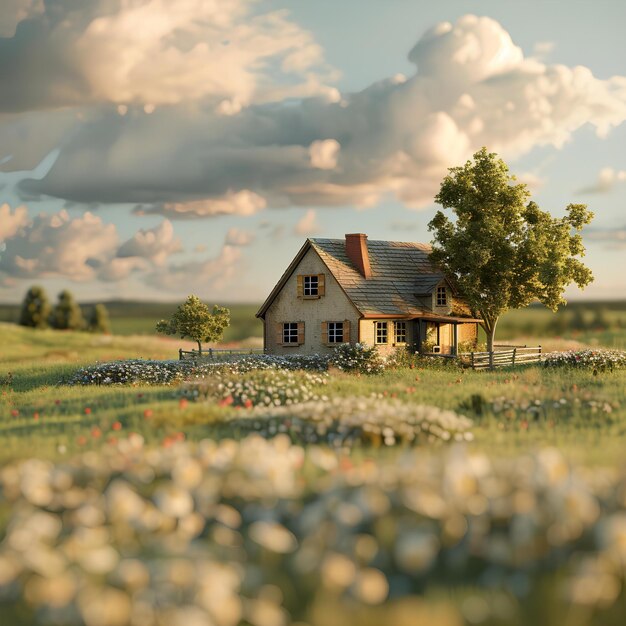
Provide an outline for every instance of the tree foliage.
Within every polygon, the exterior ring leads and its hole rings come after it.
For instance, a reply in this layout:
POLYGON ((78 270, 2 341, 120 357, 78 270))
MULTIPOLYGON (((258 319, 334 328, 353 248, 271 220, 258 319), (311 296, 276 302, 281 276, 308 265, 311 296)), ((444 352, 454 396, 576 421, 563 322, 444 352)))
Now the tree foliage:
POLYGON ((516 182, 505 163, 494 153, 488 153, 484 147, 465 166, 450 168, 435 199, 445 209, 451 209, 455 217, 454 223, 439 210, 428 226, 434 233, 432 258, 450 277, 474 313, 483 319, 488 341, 488 350, 492 350, 497 321, 506 310, 524 307, 534 301, 538 301, 555 311, 564 302, 563 291, 572 282, 583 288, 593 280, 592 272, 578 259, 585 253, 580 231, 594 217, 584 204, 568 204, 565 217, 554 218, 532 201, 525 184, 516 182))
POLYGON ((71 292, 67 290, 63 290, 58 296, 58 300, 50 316, 49 321, 51 327, 60 330, 82 330, 85 324, 80 306, 76 302, 71 292))
POLYGON ((188 338, 197 342, 199 351, 202 352, 202 343, 219 341, 222 337, 224 330, 230 325, 230 309, 215 305, 212 310, 195 295, 190 295, 185 302, 181 304, 169 320, 162 320, 157 323, 156 328, 157 332, 169 335, 179 335, 181 339, 188 338))
POLYGON ((41 286, 32 286, 25 295, 20 313, 19 324, 23 326, 35 328, 46 328, 48 325, 48 318, 50 314, 51 308, 46 292, 41 286))
POLYGON ((104 304, 97 304, 91 309, 87 324, 87 328, 90 332, 107 334, 111 334, 110 322, 108 312, 104 304))

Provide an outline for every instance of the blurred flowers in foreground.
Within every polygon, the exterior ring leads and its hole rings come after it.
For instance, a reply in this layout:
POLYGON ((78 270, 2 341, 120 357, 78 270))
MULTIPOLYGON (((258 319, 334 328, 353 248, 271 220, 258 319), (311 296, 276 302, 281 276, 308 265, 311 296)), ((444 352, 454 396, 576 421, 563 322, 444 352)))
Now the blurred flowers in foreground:
POLYGON ((59 464, 27 459, 0 469, 1 504, 6 522, 0 549, 0 611, 4 623, 104 626, 222 626, 251 625, 372 626, 383 623, 395 626, 458 626, 462 624, 602 624, 623 623, 626 561, 626 475, 599 471, 577 473, 551 448, 530 456, 493 462, 483 455, 469 455, 463 446, 453 446, 447 454, 430 455, 423 449, 412 449, 401 455, 353 458, 325 447, 292 445, 287 436, 175 444, 165 449, 145 449, 140 435, 132 435, 118 443, 59 464))

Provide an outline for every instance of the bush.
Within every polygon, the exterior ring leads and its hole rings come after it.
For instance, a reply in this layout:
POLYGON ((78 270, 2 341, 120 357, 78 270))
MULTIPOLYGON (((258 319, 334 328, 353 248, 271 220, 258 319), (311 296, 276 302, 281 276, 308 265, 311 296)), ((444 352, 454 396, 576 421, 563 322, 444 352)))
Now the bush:
POLYGON ((330 357, 329 364, 342 371, 349 372, 356 372, 364 374, 378 374, 384 371, 384 362, 375 346, 367 346, 360 343, 354 344, 341 344, 334 349, 330 357))
POLYGON ((183 395, 202 400, 214 399, 224 406, 229 406, 251 408, 255 406, 280 406, 321 399, 312 389, 327 382, 326 374, 273 369, 250 371, 244 374, 234 373, 228 368, 215 368, 209 379, 197 379, 186 382, 182 388, 183 395))
POLYGON ((406 348, 399 348, 387 358, 384 363, 385 369, 403 369, 407 368, 414 369, 447 369, 460 366, 458 360, 449 358, 445 358, 434 356, 427 356, 417 353, 412 352, 406 348))
POLYGON ((550 353, 545 356, 543 361, 543 365, 548 368, 569 367, 591 370, 595 372, 606 371, 611 371, 626 367, 626 352, 617 350, 599 349, 597 350, 584 350, 550 353))
POLYGON ((287 432, 292 442, 303 444, 325 444, 337 447, 351 447, 355 445, 378 446, 392 446, 400 444, 413 444, 440 441, 456 441, 471 440, 471 420, 454 412, 429 406, 411 405, 395 400, 381 402, 373 398, 348 397, 307 401, 289 406, 271 406, 255 408, 249 415, 232 422, 239 432, 259 434, 266 438, 287 432))
POLYGON ((286 356, 262 355, 247 355, 226 361, 202 359, 180 361, 176 360, 146 360, 138 359, 100 363, 80 369, 66 382, 71 385, 157 384, 162 385, 174 384, 193 377, 224 375, 224 373, 239 374, 260 370, 307 370, 320 372, 328 369, 328 357, 316 355, 306 356, 302 355, 286 356))

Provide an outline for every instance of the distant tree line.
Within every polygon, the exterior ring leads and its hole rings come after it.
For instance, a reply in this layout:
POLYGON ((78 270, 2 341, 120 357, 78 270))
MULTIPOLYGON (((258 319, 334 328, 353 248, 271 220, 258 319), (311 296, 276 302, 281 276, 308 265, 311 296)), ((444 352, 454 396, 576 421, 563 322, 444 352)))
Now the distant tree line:
POLYGON ((39 286, 32 286, 25 295, 20 312, 19 325, 34 328, 50 328, 58 330, 76 330, 107 334, 111 332, 108 312, 104 304, 97 304, 90 307, 85 311, 78 304, 69 290, 64 290, 59 293, 57 303, 52 306, 44 289, 39 286))

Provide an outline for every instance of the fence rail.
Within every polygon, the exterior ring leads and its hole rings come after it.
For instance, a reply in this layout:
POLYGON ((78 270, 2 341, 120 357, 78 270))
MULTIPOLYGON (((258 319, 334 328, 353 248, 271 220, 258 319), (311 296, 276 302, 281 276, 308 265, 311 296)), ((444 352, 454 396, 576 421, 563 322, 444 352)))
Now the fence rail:
POLYGON ((263 354, 264 350, 261 348, 235 349, 221 349, 209 348, 202 351, 194 350, 186 351, 179 348, 179 360, 196 359, 214 359, 225 356, 242 356, 256 354, 263 354))
POLYGON ((479 352, 463 353, 459 355, 462 363, 473 369, 493 369, 497 367, 505 367, 540 362, 542 355, 542 350, 541 346, 530 347, 524 346, 507 347, 501 346, 493 346, 498 349, 491 352, 479 352))

